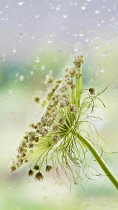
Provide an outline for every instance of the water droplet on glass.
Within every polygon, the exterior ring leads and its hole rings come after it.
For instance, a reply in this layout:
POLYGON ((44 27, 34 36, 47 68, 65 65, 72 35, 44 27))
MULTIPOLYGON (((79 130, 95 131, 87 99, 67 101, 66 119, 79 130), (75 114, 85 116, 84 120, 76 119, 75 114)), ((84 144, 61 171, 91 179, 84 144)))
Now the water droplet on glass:
POLYGON ((74 37, 77 37, 79 35, 76 33, 74 33, 74 37))
POLYGON ((106 56, 107 55, 107 51, 106 51, 102 53, 102 56, 106 56))
POLYGON ((15 76, 18 77, 19 75, 19 73, 16 73, 15 76))
POLYGON ((41 70, 45 70, 46 68, 43 64, 40 68, 41 70))
POLYGON ((34 40, 35 40, 35 36, 32 36, 31 39, 34 40))
POLYGON ((18 2, 19 7, 20 6, 22 6, 24 2, 21 0, 18 2))
POLYGON ((58 7, 55 8, 57 12, 58 11, 61 9, 58 7))
POLYGON ((41 62, 40 61, 39 57, 36 57, 35 62, 37 63, 41 62))
POLYGON ((74 52, 78 52, 78 48, 74 48, 73 50, 74 52))
POLYGON ((13 94, 13 90, 11 89, 9 89, 8 92, 9 95, 12 95, 13 94))
POLYGON ((111 17, 110 20, 110 21, 114 21, 115 19, 115 17, 111 17))
POLYGON ((100 14, 100 12, 101 11, 97 10, 93 13, 98 14, 100 14))
POLYGON ((35 17, 36 19, 39 18, 39 14, 36 14, 35 17))
POLYGON ((9 5, 5 5, 5 8, 8 9, 9 7, 9 5))
POLYGON ((16 53, 16 49, 14 47, 12 50, 13 53, 16 53))
POLYGON ((65 19, 69 16, 66 14, 64 14, 63 17, 65 19))
POLYGON ((84 35, 81 31, 79 34, 80 37, 83 37, 84 35))
POLYGON ((85 42, 89 42, 89 39, 85 39, 85 42))
POLYGON ((22 27, 22 24, 20 23, 18 23, 18 27, 22 27))
POLYGON ((81 10, 85 10, 86 9, 86 5, 82 5, 81 8, 81 10))
POLYGON ((108 12, 111 12, 111 9, 108 9, 108 12))
POLYGON ((48 40, 47 43, 50 44, 52 43, 52 40, 48 40))
POLYGON ((100 47, 99 46, 95 46, 95 49, 99 49, 100 47))
POLYGON ((30 74, 31 76, 34 75, 34 71, 30 71, 30 74))
POLYGON ((20 81, 23 81, 24 80, 24 76, 22 75, 20 75, 19 78, 20 81))
POLYGON ((99 40, 101 38, 99 37, 95 37, 96 40, 99 40))
POLYGON ((69 2, 69 5, 72 5, 72 2, 69 2))

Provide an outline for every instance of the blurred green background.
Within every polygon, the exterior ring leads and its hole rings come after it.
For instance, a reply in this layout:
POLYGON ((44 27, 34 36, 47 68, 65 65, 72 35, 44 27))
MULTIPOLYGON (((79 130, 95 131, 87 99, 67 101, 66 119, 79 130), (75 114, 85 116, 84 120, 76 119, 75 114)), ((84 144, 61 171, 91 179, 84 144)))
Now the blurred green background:
MULTIPOLYGON (((94 180, 85 180, 77 185, 72 185, 71 190, 62 183, 55 183, 52 174, 47 175, 43 182, 39 183, 28 177, 27 174, 28 168, 23 168, 12 174, 9 173, 9 166, 12 158, 18 145, 30 123, 39 120, 43 111, 39 109, 39 105, 34 103, 33 99, 33 95, 38 94, 44 96, 49 87, 44 86, 44 82, 46 74, 52 74, 55 78, 59 78, 63 76, 63 70, 65 66, 72 65, 73 56, 82 52, 85 56, 85 63, 83 66, 83 87, 88 88, 93 87, 99 92, 109 85, 106 91, 101 97, 107 107, 105 108, 98 104, 95 114, 103 118, 103 122, 96 123, 99 134, 106 140, 106 143, 100 142, 106 152, 118 152, 118 113, 117 109, 118 105, 118 73, 117 69, 118 63, 118 40, 117 36, 118 28, 117 1, 89 1, 54 1, 23 1, 11 2, 2 0, 0 4, 1 8, 0 12, 1 18, 1 32, 0 36, 1 44, 0 54, 1 58, 0 65, 0 210, 58 210, 62 209, 89 210, 107 210, 118 209, 118 194, 110 182, 105 176, 95 177, 94 180)), ((102 156, 117 177, 118 177, 118 153, 110 154, 107 153, 102 156)), ((102 172, 96 162, 95 166, 99 172, 102 172)))

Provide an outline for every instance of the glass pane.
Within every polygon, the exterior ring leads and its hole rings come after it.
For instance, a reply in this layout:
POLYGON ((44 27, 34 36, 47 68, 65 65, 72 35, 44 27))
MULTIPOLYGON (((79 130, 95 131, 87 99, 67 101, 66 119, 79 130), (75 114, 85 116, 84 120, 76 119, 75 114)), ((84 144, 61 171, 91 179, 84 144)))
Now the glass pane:
POLYGON ((64 1, 60 0, 26 0, 1 0, 0 4, 0 103, 0 135, 1 139, 0 150, 0 156, 1 160, 0 169, 0 183, 1 187, 0 192, 1 196, 0 201, 0 209, 4 210, 9 209, 14 209, 18 210, 23 209, 80 209, 118 209, 118 204, 116 190, 104 174, 96 162, 92 160, 91 162, 97 171, 90 168, 88 172, 94 175, 92 180, 85 179, 82 181, 78 180, 78 184, 72 184, 70 193, 70 182, 66 186, 63 181, 56 183, 52 173, 46 173, 42 182, 38 182, 27 175, 29 167, 27 166, 11 174, 9 171, 11 160, 26 131, 30 129, 28 125, 39 121, 46 109, 41 109, 39 103, 34 103, 34 96, 39 95, 42 101, 50 90, 53 84, 45 85, 44 82, 47 74, 57 79, 63 77, 65 66, 72 66, 74 57, 79 54, 83 54, 85 58, 85 62, 83 65, 83 89, 94 88, 97 94, 102 91, 108 86, 106 90, 100 97, 104 102, 106 107, 99 103, 94 108, 93 113, 96 117, 99 116, 103 121, 94 122, 99 134, 102 138, 99 143, 105 152, 102 157, 118 178, 118 166, 117 161, 118 157, 117 128, 117 122, 118 114, 117 110, 118 96, 118 73, 117 69, 118 27, 118 1, 114 0, 68 0, 64 1), (98 176, 97 170, 104 176, 98 176))

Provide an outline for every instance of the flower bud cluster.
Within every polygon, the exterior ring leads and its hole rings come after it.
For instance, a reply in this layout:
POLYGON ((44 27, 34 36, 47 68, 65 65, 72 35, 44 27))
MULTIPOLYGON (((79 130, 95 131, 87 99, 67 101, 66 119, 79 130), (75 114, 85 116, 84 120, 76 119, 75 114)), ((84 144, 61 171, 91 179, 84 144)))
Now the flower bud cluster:
POLYGON ((31 131, 30 132, 26 132, 26 134, 23 138, 20 144, 17 149, 17 154, 15 159, 13 159, 11 167, 10 166, 10 171, 14 171, 18 168, 24 163, 22 162, 26 162, 28 161, 26 157, 28 151, 32 148, 33 148, 34 143, 38 141, 39 139, 39 137, 37 137, 35 132, 31 131))
POLYGON ((73 62, 75 66, 75 67, 79 67, 85 62, 84 57, 83 55, 77 55, 79 56, 75 56, 75 58, 73 62))
MULTIPOLYGON (((75 84, 75 80, 78 73, 77 69, 76 67, 80 67, 80 66, 84 61, 84 59, 82 55, 78 55, 80 56, 75 57, 74 63, 74 67, 68 67, 65 69, 66 73, 63 79, 64 80, 55 80, 55 85, 47 96, 48 102, 48 103, 45 114, 41 118, 40 122, 30 124, 30 128, 31 127, 33 131, 27 132, 17 149, 18 154, 17 154, 15 159, 13 161, 10 170, 14 171, 22 165, 23 163, 28 161, 27 157, 30 151, 34 151, 35 145, 40 144, 41 140, 46 142, 46 138, 50 138, 50 142, 48 142, 46 149, 48 150, 50 145, 59 145, 57 144, 62 138, 61 134, 66 130, 65 128, 69 129, 71 128, 67 127, 73 123, 68 124, 67 122, 68 126, 66 126, 66 122, 70 120, 66 115, 66 113, 70 114, 67 116, 76 116, 78 109, 76 105, 77 104, 72 101, 71 93, 76 86, 75 84)), ((34 175, 34 170, 38 171, 35 175, 35 179, 39 181, 44 179, 42 178, 44 178, 40 171, 40 167, 39 165, 35 165, 33 169, 31 168, 28 173, 30 177, 34 175)), ((53 78, 50 76, 46 76, 46 79, 45 84, 53 82, 53 78)), ((46 171, 51 171, 52 167, 52 166, 47 165, 46 167, 46 171)), ((34 100, 38 103, 40 99, 36 96, 35 96, 34 100)), ((66 132, 68 133, 68 129, 66 132)))
POLYGON ((44 84, 49 84, 53 82, 53 77, 49 75, 46 75, 46 81, 45 79, 44 84))

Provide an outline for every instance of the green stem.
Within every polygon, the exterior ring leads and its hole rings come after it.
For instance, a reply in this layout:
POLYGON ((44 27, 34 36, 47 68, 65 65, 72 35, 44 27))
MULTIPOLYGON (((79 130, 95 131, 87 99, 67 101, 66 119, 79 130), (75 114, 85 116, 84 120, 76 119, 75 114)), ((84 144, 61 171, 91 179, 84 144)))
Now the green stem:
POLYGON ((82 88, 82 65, 81 67, 77 67, 78 75, 76 77, 76 101, 78 106, 80 106, 80 95, 82 88), (77 99, 78 99, 78 100, 77 101, 77 99))
POLYGON ((110 170, 107 165, 106 165, 104 161, 100 156, 99 154, 95 149, 92 143, 88 140, 83 137, 78 133, 77 132, 77 136, 82 143, 87 147, 94 157, 95 159, 103 170, 106 175, 114 185, 118 191, 118 181, 116 177, 114 175, 110 170))

